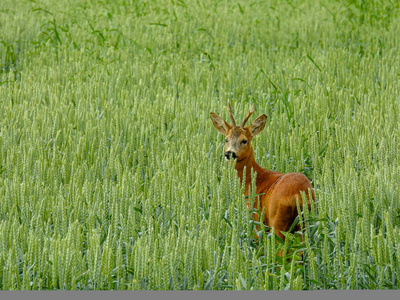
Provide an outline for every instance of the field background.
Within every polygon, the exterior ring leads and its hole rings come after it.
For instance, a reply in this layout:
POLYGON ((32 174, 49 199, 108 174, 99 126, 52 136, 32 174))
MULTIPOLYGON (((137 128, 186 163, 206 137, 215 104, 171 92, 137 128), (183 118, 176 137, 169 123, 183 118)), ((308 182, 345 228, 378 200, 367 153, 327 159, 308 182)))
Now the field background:
POLYGON ((396 289, 400 287, 400 184, 399 65, 400 9, 398 1, 210 1, 173 0, 169 1, 48 1, 2 0, 0 6, 0 290, 23 289, 396 289), (317 210, 303 216, 306 221, 305 244, 299 244, 297 234, 283 245, 289 252, 304 251, 303 264, 295 254, 289 262, 275 257, 280 247, 271 234, 265 234, 256 242, 251 238, 253 228, 236 175, 223 159, 223 136, 216 132, 209 117, 210 110, 228 119, 227 98, 232 102, 235 117, 241 120, 254 102, 256 110, 251 120, 265 112, 268 117, 266 129, 253 142, 257 162, 265 168, 285 172, 300 171, 311 179, 317 195, 317 210))

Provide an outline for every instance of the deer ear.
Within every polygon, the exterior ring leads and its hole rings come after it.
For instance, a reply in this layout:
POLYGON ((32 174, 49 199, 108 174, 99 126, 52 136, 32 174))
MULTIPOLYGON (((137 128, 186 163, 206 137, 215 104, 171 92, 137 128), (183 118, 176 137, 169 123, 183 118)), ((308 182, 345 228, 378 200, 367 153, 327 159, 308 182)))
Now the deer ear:
POLYGON ((264 128, 266 123, 267 117, 265 114, 263 114, 253 121, 251 125, 249 127, 250 133, 254 136, 260 133, 264 128))
POLYGON ((212 121, 215 127, 219 133, 226 135, 228 131, 231 127, 226 121, 216 114, 212 112, 211 111, 210 116, 212 121))

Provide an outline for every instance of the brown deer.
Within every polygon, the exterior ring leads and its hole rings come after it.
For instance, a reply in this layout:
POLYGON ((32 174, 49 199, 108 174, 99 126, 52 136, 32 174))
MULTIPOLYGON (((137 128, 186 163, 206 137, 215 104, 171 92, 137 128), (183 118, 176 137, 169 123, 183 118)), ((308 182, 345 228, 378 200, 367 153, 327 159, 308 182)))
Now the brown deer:
MULTIPOLYGON (((264 217, 263 224, 275 229, 275 233, 284 241, 284 236, 281 232, 287 232, 291 227, 298 214, 296 199, 298 199, 301 209, 303 205, 301 193, 303 190, 307 196, 308 207, 310 208, 309 189, 314 201, 315 195, 310 182, 306 176, 300 173, 291 173, 283 174, 279 172, 266 170, 257 164, 254 158, 254 152, 251 143, 252 139, 264 129, 266 122, 267 116, 264 114, 255 119, 250 126, 244 127, 247 121, 254 111, 254 104, 252 110, 250 110, 240 126, 237 126, 232 113, 231 105, 228 100, 229 112, 232 123, 232 125, 228 124, 224 119, 212 112, 210 114, 211 119, 217 131, 226 136, 225 145, 225 156, 227 160, 234 159, 236 163, 235 167, 237 171, 241 184, 243 184, 244 169, 246 170, 245 179, 245 196, 249 196, 249 190, 251 186, 251 169, 256 175, 256 194, 260 199, 255 198, 254 208, 257 208, 258 199, 260 206, 259 211, 264 210, 264 217)), ((253 214, 254 221, 258 221, 258 214, 253 214)), ((297 224, 293 230, 299 230, 299 224, 297 224)))

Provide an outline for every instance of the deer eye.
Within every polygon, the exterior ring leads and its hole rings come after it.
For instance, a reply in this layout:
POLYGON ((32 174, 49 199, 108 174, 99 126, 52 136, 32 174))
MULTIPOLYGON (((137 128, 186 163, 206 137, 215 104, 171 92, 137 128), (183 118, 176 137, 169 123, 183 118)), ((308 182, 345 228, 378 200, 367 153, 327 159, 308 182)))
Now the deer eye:
POLYGON ((228 143, 228 139, 225 139, 225 143, 228 143))
POLYGON ((247 140, 242 140, 241 143, 243 144, 247 144, 247 140))

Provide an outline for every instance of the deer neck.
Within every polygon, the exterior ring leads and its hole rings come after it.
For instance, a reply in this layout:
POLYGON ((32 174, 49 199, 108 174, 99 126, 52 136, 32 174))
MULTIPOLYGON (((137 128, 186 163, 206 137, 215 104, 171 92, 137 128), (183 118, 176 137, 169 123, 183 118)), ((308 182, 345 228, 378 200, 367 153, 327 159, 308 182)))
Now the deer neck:
MULTIPOLYGON (((240 179, 241 184, 243 185, 243 179, 245 176, 245 195, 248 195, 249 188, 251 185, 252 180, 251 175, 251 174, 253 170, 253 175, 257 175, 256 176, 260 173, 263 173, 267 171, 257 164, 254 158, 254 153, 253 148, 251 148, 248 156, 242 160, 236 162, 236 166, 235 167, 238 173, 238 176, 240 179), (243 173, 246 172, 245 174, 243 173)), ((257 181, 256 184, 257 186, 257 181)))

